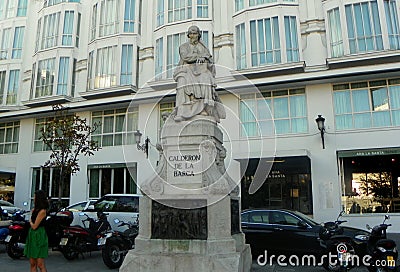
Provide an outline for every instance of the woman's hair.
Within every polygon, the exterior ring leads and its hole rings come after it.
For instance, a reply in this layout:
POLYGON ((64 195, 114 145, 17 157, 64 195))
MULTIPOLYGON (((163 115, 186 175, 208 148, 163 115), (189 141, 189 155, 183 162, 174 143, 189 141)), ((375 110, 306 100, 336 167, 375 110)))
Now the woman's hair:
POLYGON ((34 208, 35 210, 48 209, 49 205, 46 194, 43 190, 38 190, 36 191, 35 192, 35 199, 34 208))

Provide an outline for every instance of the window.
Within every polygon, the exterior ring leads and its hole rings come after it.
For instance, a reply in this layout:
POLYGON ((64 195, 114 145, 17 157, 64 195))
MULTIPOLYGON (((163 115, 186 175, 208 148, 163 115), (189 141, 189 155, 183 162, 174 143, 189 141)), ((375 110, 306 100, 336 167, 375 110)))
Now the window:
POLYGON ((274 17, 265 19, 250 21, 251 50, 251 56, 252 66, 257 66, 265 64, 280 63, 281 61, 281 53, 278 21, 278 17, 274 17))
POLYGON ((93 70, 94 62, 94 51, 90 51, 92 52, 89 52, 88 61, 88 82, 87 84, 89 89, 93 89, 94 87, 94 68, 93 70))
POLYGON ((9 0, 7 1, 8 0, 4 1, 6 2, 6 18, 11 18, 15 16, 16 15, 16 11, 15 0, 9 0))
POLYGON ((389 42, 390 49, 400 49, 400 34, 398 16, 396 4, 396 0, 385 0, 384 2, 386 17, 386 22, 388 30, 389 42))
POLYGON ((41 18, 39 18, 37 26, 36 34, 35 47, 35 51, 36 53, 39 49, 40 38, 41 22, 41 18))
POLYGON ((160 121, 160 128, 162 128, 165 122, 164 118, 169 116, 171 114, 175 107, 175 102, 167 102, 163 103, 160 103, 159 107, 160 121))
POLYGON ((168 23, 173 22, 180 21, 193 18, 192 17, 192 0, 168 0, 168 23))
POLYGON ((376 1, 357 3, 345 6, 346 19, 348 32, 348 36, 350 49, 351 54, 363 52, 375 51, 379 50, 383 50, 383 45, 381 28, 377 3, 376 1))
POLYGON ((236 65, 238 70, 247 68, 246 61, 246 41, 245 24, 243 23, 235 27, 236 31, 236 65))
POLYGON ((64 23, 62 39, 62 45, 72 46, 72 43, 74 16, 74 11, 66 11, 64 17, 64 23))
MULTIPOLYGON (((41 189, 48 193, 48 196, 53 196, 54 198, 58 197, 59 193, 60 175, 60 170, 56 168, 47 168, 42 167, 38 168, 33 168, 32 179, 31 196, 33 200, 35 190, 41 189)), ((71 176, 65 176, 61 191, 62 193, 61 198, 64 207, 69 204, 70 190, 70 184, 71 176)))
POLYGON ((346 213, 361 215, 371 213, 383 213, 400 212, 400 189, 399 185, 400 177, 398 170, 398 163, 400 157, 398 148, 383 148, 379 149, 369 149, 361 150, 337 151, 340 170, 341 184, 342 204, 346 213))
POLYGON ((56 13, 44 16, 43 25, 43 33, 42 38, 41 49, 45 49, 53 47, 58 45, 59 25, 60 16, 60 12, 56 13))
POLYGON ((121 67, 120 84, 121 85, 128 85, 132 84, 132 73, 133 53, 133 45, 122 45, 121 67))
POLYGON ((25 27, 16 27, 15 29, 14 36, 11 59, 20 59, 21 57, 23 43, 24 31, 25 27))
POLYGON ((81 17, 81 13, 78 13, 78 17, 77 24, 76 32, 75 47, 77 47, 78 49, 79 45, 79 41, 80 31, 81 17))
POLYGON ((299 48, 297 36, 297 26, 296 17, 292 16, 285 16, 284 19, 285 28, 286 48, 287 61, 290 62, 295 62, 299 61, 299 48))
POLYGON ((330 40, 330 44, 331 56, 334 57, 339 57, 344 55, 343 46, 342 29, 341 31, 340 17, 339 10, 340 9, 337 8, 330 10, 328 12, 328 20, 330 40))
POLYGON ((0 52, 0 60, 4 59, 3 60, 8 58, 9 51, 11 42, 11 36, 10 38, 11 32, 11 28, 5 28, 7 29, 3 29, 1 45, 0 52))
POLYGON ((167 77, 170 78, 172 77, 174 70, 178 63, 180 58, 179 51, 179 46, 185 42, 186 42, 186 33, 181 33, 177 34, 169 35, 167 37, 167 77))
POLYGON ((16 122, 0 123, 0 154, 3 154, 18 153, 19 134, 20 130, 20 122, 18 121, 14 121, 16 122))
POLYGON ((0 105, 4 104, 3 103, 3 99, 5 87, 6 75, 6 71, 0 71, 0 105))
POLYGON ((238 10, 244 9, 244 0, 235 0, 235 11, 240 11, 238 10))
POLYGON ((27 4, 28 0, 18 0, 17 17, 19 17, 26 16, 27 10, 27 4))
POLYGON ((102 0, 100 4, 100 15, 99 36, 101 37, 109 35, 116 34, 118 31, 119 18, 118 14, 119 6, 119 0, 102 0))
POLYGON ((58 75, 57 94, 60 95, 67 95, 68 93, 68 86, 69 70, 70 72, 69 65, 69 57, 60 57, 58 75))
MULTIPOLYGON (((277 0, 250 0, 250 6, 254 6, 259 5, 270 3, 275 3, 279 1, 277 0)), ((283 0, 283 2, 295 2, 295 0, 283 0)))
POLYGON ((47 151, 51 149, 45 145, 43 141, 40 139, 39 139, 41 135, 41 128, 45 128, 46 123, 51 119, 47 118, 40 118, 35 120, 35 124, 34 141, 34 152, 41 151, 47 151))
POLYGON ((128 32, 133 33, 134 31, 135 12, 135 0, 125 0, 124 22, 124 32, 128 32))
POLYGON ((392 79, 388 80, 383 80, 333 85, 333 89, 335 116, 335 124, 337 130, 341 130, 367 128, 379 127, 400 126, 400 79, 392 79))
POLYGON ((156 79, 160 79, 162 77, 162 73, 164 69, 163 62, 163 39, 162 37, 156 40, 156 47, 155 52, 156 50, 155 61, 155 73, 156 79))
POLYGON ((90 40, 94 40, 96 36, 97 19, 97 5, 96 3, 93 7, 92 11, 91 22, 90 36, 90 40))
POLYGON ((99 145, 104 147, 109 146, 113 146, 134 144, 134 133, 137 129, 138 117, 138 108, 130 108, 128 113, 126 109, 107 110, 103 111, 97 111, 92 113, 92 124, 97 122, 101 124, 99 128, 94 132, 92 136, 92 140, 97 141, 99 145))
POLYGON ((20 79, 19 77, 20 73, 20 70, 10 70, 8 85, 7 93, 7 97, 6 101, 7 105, 15 105, 17 101, 17 95, 19 87, 19 83, 20 79))
POLYGON ((262 136, 272 136, 276 134, 305 133, 308 131, 307 122, 307 115, 305 89, 288 89, 290 90, 270 91, 262 91, 261 96, 254 94, 242 95, 240 105, 240 118, 242 126, 241 135, 243 137, 262 136))
MULTIPOLYGON (((131 176, 127 168, 122 166, 118 167, 111 165, 111 168, 100 168, 96 169, 89 165, 89 198, 98 198, 106 194, 114 193, 115 194, 132 194, 137 192, 137 188, 135 180, 131 176)), ((104 208, 106 201, 109 205, 114 204, 109 208, 113 211, 114 206, 116 209, 119 205, 115 205, 115 201, 110 201, 110 199, 106 199, 108 200, 100 201, 94 208, 104 208)))
POLYGON ((164 0, 157 0, 157 27, 163 25, 164 23, 164 0))
POLYGON ((207 18, 209 17, 208 12, 208 0, 197 0, 197 18, 207 18))
POLYGON ((39 61, 38 66, 36 82, 36 85, 35 98, 45 96, 49 96, 53 94, 53 88, 55 73, 55 58, 50 58, 52 59, 48 59, 39 61))
POLYGON ((116 56, 116 52, 117 46, 108 46, 110 47, 101 48, 97 50, 96 66, 95 75, 96 75, 94 84, 94 88, 97 89, 104 88, 108 88, 116 85, 116 62, 117 64, 116 56))
POLYGON ((58 4, 65 2, 71 2, 80 3, 80 0, 45 0, 44 3, 44 7, 46 7, 58 4))

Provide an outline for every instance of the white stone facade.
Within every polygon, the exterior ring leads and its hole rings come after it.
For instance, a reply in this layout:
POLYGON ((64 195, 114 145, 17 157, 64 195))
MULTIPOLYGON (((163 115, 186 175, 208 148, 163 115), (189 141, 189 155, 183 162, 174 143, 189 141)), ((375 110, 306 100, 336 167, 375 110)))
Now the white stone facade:
MULTIPOLYGON (((269 158, 273 154, 280 158, 303 156, 309 158, 311 182, 309 200, 315 221, 333 220, 342 208, 342 194, 345 178, 343 158, 353 157, 342 152, 364 150, 364 155, 354 154, 355 158, 368 157, 368 152, 398 155, 400 130, 398 92, 399 65, 400 5, 397 1, 331 0, 228 0, 210 1, 126 0, 28 1, 6 0, 0 10, 0 125, 10 126, 10 131, 0 135, 0 172, 6 175, 15 174, 15 204, 20 206, 32 196, 34 174, 41 176, 40 166, 49 158, 49 153, 34 146, 36 128, 40 118, 49 117, 52 104, 61 103, 83 118, 93 121, 98 113, 104 125, 100 138, 103 144, 102 149, 92 157, 80 159, 81 171, 72 177, 67 201, 73 203, 89 198, 95 198, 105 192, 128 192, 129 174, 120 164, 127 162, 134 166, 129 168, 134 180, 143 181, 152 174, 159 156, 155 147, 150 144, 149 159, 132 144, 122 145, 117 136, 119 109, 126 109, 132 101, 137 117, 129 131, 139 129, 155 145, 158 139, 163 106, 173 103, 175 83, 167 71, 179 61, 176 49, 185 40, 188 26, 197 25, 203 32, 203 40, 210 49, 219 68, 216 78, 221 100, 227 108, 227 117, 219 125, 224 134, 224 145, 227 149, 227 168, 232 178, 240 179, 241 171, 239 161, 250 158, 269 158), (246 127, 249 137, 243 137, 241 122, 244 117, 241 101, 255 89, 249 86, 257 86, 266 97, 279 95, 273 91, 290 90, 283 100, 270 100, 276 104, 275 123, 276 133, 269 134, 246 127), (325 150, 321 145, 321 139, 315 120, 319 113, 325 117, 325 150), (353 98, 345 111, 338 91, 353 98), (289 102, 300 88, 301 105, 289 102), (379 104, 379 99, 385 100, 376 91, 386 90, 387 101, 379 104), (366 98, 371 107, 357 110, 357 106, 364 104, 366 98), (366 96, 355 96, 358 90, 366 90, 366 96), (98 187, 91 187, 91 179, 98 179, 98 187), (17 153, 5 148, 17 145, 17 153), (277 113, 285 104, 289 110, 277 113), (23 41, 18 40, 23 26, 23 41), (14 138, 6 134, 16 130, 14 138), (105 123, 114 120, 108 129, 105 123), (294 126, 296 118, 302 119, 294 126)), ((366 222, 373 226, 383 218, 381 214, 366 212, 347 215, 348 224, 364 228, 366 222)), ((400 217, 393 216, 392 225, 400 224, 400 217)), ((396 203, 397 196, 392 196, 391 205, 396 203)), ((44 186, 42 175, 37 186, 44 186)), ((393 163, 399 163, 396 156, 393 163)))

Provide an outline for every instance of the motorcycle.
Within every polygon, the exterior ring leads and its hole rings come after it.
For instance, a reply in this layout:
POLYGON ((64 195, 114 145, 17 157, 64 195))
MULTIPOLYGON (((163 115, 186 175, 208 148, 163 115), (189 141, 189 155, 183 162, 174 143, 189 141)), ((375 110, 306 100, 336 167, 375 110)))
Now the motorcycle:
POLYGON ((369 272, 377 272, 398 271, 396 263, 398 257, 398 253, 397 249, 396 244, 393 240, 387 238, 387 228, 392 224, 386 224, 385 221, 391 218, 386 214, 382 224, 377 225, 372 228, 367 224, 367 229, 371 231, 367 243, 367 252, 371 257, 368 268, 369 272))
POLYGON ((328 271, 334 271, 343 272, 348 271, 354 267, 353 258, 356 254, 353 239, 349 236, 343 234, 344 232, 343 228, 340 225, 346 222, 338 219, 345 213, 342 211, 334 222, 325 222, 321 228, 319 234, 320 244, 326 257, 323 260, 323 267, 328 271), (337 258, 332 261, 332 257, 337 258))
MULTIPOLYGON (((29 219, 23 215, 31 211, 17 211, 12 217, 12 222, 9 228, 9 234, 5 240, 6 244, 6 250, 8 255, 13 259, 18 259, 22 257, 26 241, 30 227, 29 219)), ((60 211, 62 212, 52 213, 46 217, 45 222, 45 227, 48 238, 48 246, 54 250, 57 250, 63 233, 62 230, 70 225, 69 224, 73 221, 73 216, 72 212, 66 211, 60 211)))
POLYGON ((8 210, 2 210, 0 207, 0 244, 5 243, 5 240, 9 233, 9 229, 8 229, 12 222, 13 221, 9 220, 9 215, 7 211, 8 210))
POLYGON ((111 231, 107 232, 106 237, 99 239, 99 245, 106 244, 102 249, 102 258, 105 265, 111 269, 118 268, 121 266, 124 259, 129 250, 134 248, 135 244, 135 238, 137 237, 139 229, 137 219, 134 223, 129 221, 129 222, 120 221, 119 219, 114 219, 115 224, 119 224, 118 227, 127 226, 128 228, 122 232, 118 231, 111 231))
POLYGON ((106 233, 111 230, 111 226, 107 219, 107 214, 100 211, 97 213, 98 221, 90 217, 85 213, 80 213, 79 216, 86 216, 86 219, 83 219, 82 222, 85 227, 79 226, 70 226, 63 230, 64 234, 60 241, 60 248, 63 255, 67 260, 72 260, 76 258, 81 254, 83 257, 83 253, 88 252, 97 251, 101 249, 98 245, 98 241, 100 238, 104 238, 106 233), (89 222, 89 226, 86 228, 86 222, 89 222))

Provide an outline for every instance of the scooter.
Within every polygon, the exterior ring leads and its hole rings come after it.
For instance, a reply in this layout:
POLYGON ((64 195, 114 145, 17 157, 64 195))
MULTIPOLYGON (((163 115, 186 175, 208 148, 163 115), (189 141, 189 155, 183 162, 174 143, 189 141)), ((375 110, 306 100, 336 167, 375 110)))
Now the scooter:
POLYGON ((9 219, 9 215, 7 211, 8 210, 2 210, 0 207, 0 244, 6 243, 5 242, 5 240, 9 233, 9 231, 8 227, 11 225, 12 221, 10 220, 9 219))
POLYGON ((356 255, 355 248, 352 238, 348 236, 343 234, 344 232, 343 228, 340 225, 348 221, 338 219, 345 213, 342 211, 334 222, 324 222, 319 232, 320 244, 323 250, 325 256, 323 260, 323 267, 328 271, 344 272, 352 269, 355 265, 352 260, 354 260, 354 256, 356 255))
POLYGON ((103 237, 104 238, 106 233, 111 230, 111 226, 107 219, 107 214, 100 211, 97 214, 98 220, 93 219, 83 212, 78 215, 87 217, 82 222, 85 227, 79 226, 71 226, 63 230, 64 234, 60 241, 60 248, 63 255, 67 260, 72 260, 76 258, 81 254, 83 258, 83 253, 88 252, 97 251, 101 249, 98 245, 98 240, 103 237), (86 222, 89 222, 89 226, 86 228, 86 222))
POLYGON ((398 253, 397 249, 396 244, 393 240, 387 238, 387 228, 392 225, 384 222, 389 219, 390 219, 389 215, 385 215, 383 223, 375 226, 372 229, 367 223, 366 228, 371 231, 367 243, 367 252, 371 257, 368 268, 369 272, 377 272, 398 271, 397 263, 398 253))
MULTIPOLYGON (((9 233, 5 240, 6 244, 6 250, 8 255, 13 259, 18 259, 22 257, 27 237, 30 227, 29 219, 23 215, 31 211, 17 211, 12 217, 12 223, 9 227, 9 233)), ((46 231, 48 238, 48 246, 54 250, 58 250, 59 245, 61 238, 63 234, 63 229, 69 226, 73 219, 73 213, 69 211, 61 211, 56 213, 52 213, 46 217, 45 226, 46 231)))
POLYGON ((30 211, 25 211, 21 210, 16 212, 12 216, 12 222, 9 228, 9 234, 5 239, 6 247, 6 251, 9 257, 13 259, 18 259, 22 257, 25 244, 28 233, 30 226, 29 220, 25 219, 24 215, 30 211))
POLYGON ((127 226, 128 228, 122 232, 116 231, 111 231, 107 232, 106 237, 99 239, 98 244, 101 245, 106 244, 102 249, 102 256, 104 264, 111 269, 118 268, 121 266, 124 259, 129 250, 135 248, 135 238, 137 237, 139 229, 138 228, 138 222, 125 222, 118 219, 114 219, 115 224, 119 224, 118 227, 127 226))

